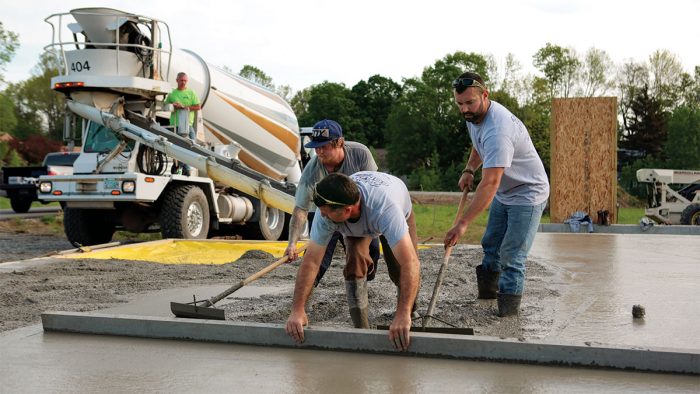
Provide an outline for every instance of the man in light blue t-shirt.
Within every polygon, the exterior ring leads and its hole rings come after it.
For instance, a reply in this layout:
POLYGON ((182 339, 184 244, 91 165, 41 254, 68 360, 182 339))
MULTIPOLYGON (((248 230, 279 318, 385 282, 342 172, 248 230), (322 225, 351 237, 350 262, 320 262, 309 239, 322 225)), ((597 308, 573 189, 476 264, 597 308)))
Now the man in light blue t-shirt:
POLYGON ((327 245, 335 231, 343 235, 346 247, 346 265, 343 271, 346 283, 346 292, 351 319, 356 328, 369 328, 368 310, 367 276, 373 265, 368 246, 373 238, 380 237, 391 280, 398 288, 397 308, 389 332, 389 338, 397 349, 405 351, 410 343, 409 333, 419 285, 420 267, 417 252, 417 240, 414 214, 408 190, 401 180, 388 174, 378 172, 364 171, 349 176, 339 173, 330 174, 318 183, 314 190, 313 200, 320 213, 314 220, 311 231, 311 239, 297 274, 292 309, 286 325, 286 331, 296 342, 304 342, 303 326, 309 323, 305 310, 305 303, 309 297, 327 245))
POLYGON ((489 207, 489 218, 482 242, 484 253, 483 263, 475 268, 480 299, 498 299, 498 317, 518 315, 524 286, 525 272, 525 261, 530 249, 549 195, 549 182, 543 164, 523 123, 502 105, 489 99, 489 93, 483 80, 477 73, 466 72, 453 82, 455 101, 466 121, 472 143, 470 156, 458 183, 461 190, 472 189, 475 171, 482 165, 482 179, 477 188, 472 202, 458 222, 446 234, 444 242, 446 247, 454 245, 466 231, 468 226, 482 212, 489 207))

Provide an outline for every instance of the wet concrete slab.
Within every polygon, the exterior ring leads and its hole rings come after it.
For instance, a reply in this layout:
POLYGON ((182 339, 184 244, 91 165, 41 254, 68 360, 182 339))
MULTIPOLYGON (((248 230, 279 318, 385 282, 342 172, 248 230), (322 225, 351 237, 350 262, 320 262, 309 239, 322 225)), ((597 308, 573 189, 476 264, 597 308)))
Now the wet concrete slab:
POLYGON ((595 234, 548 234, 538 233, 530 257, 553 265, 563 270, 566 278, 565 288, 556 308, 560 313, 554 316, 554 328, 547 338, 615 344, 700 349, 700 245, 700 238, 693 236, 595 234), (633 319, 632 308, 638 304, 644 306, 646 313, 645 319, 633 319))
POLYGON ((409 393, 462 392, 679 392, 696 392, 700 378, 693 376, 580 369, 419 358, 341 352, 286 349, 254 346, 43 332, 39 325, 0 335, 0 358, 5 372, 0 375, 0 387, 7 392, 60 392, 83 393, 108 392, 244 392, 267 393, 367 393, 386 392, 409 393))
MULTIPOLYGON (((209 286, 202 285, 183 288, 176 288, 150 292, 146 295, 141 295, 127 303, 114 307, 101 310, 101 312, 108 313, 145 316, 165 317, 169 317, 173 316, 170 309, 170 302, 187 303, 193 301, 193 295, 198 300, 205 300, 224 292, 230 286, 222 285, 211 285, 209 286)), ((223 305, 227 299, 240 298, 256 298, 268 294, 273 294, 293 289, 293 284, 279 286, 263 286, 249 285, 241 288, 219 302, 223 305)))
POLYGON ((410 351, 403 353, 397 352, 387 339, 386 330, 364 330, 351 328, 309 327, 305 330, 305 341, 301 344, 294 343, 285 332, 283 324, 223 321, 108 314, 93 312, 47 312, 41 315, 44 331, 125 336, 158 339, 170 339, 307 349, 346 351, 368 354, 383 354, 441 358, 460 360, 478 360, 532 364, 608 368, 637 371, 666 372, 700 375, 700 350, 683 350, 621 346, 601 346, 586 344, 524 340, 479 336, 424 333, 415 332, 411 337, 410 351))
MULTIPOLYGON (((560 367, 535 366, 452 360, 443 360, 299 349, 289 349, 223 344, 43 332, 39 325, 0 334, 0 358, 4 371, 0 376, 0 387, 9 392, 50 392, 161 391, 189 392, 218 391, 275 392, 391 392, 577 392, 594 390, 608 392, 698 392, 700 377, 560 367)), ((700 245, 693 236, 587 234, 538 234, 531 255, 561 269, 567 290, 561 295, 557 309, 569 312, 554 315, 554 328, 546 338, 599 343, 694 349, 700 348, 698 291, 700 287, 700 245), (646 307, 646 318, 641 322, 632 319, 631 308, 636 303, 646 307)), ((132 313, 132 307, 147 313, 164 313, 156 300, 173 301, 173 295, 189 301, 192 289, 150 298, 156 304, 151 312, 135 303, 123 306, 120 313, 132 313)), ((200 291, 205 295, 215 295, 223 286, 200 291)))

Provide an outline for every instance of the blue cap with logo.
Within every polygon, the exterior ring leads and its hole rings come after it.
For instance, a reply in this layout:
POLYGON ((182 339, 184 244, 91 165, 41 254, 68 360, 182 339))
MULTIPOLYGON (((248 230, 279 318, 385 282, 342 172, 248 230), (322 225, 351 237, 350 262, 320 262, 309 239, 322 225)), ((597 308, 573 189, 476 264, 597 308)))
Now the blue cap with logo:
POLYGON ((304 145, 307 148, 316 148, 324 145, 343 136, 342 133, 342 128, 336 121, 325 119, 318 122, 314 125, 312 130, 311 141, 304 145))

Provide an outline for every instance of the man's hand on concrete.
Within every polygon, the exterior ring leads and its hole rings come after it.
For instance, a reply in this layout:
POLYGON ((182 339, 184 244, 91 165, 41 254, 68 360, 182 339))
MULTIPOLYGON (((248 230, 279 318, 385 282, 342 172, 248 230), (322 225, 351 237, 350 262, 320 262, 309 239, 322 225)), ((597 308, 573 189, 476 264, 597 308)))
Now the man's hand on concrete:
POLYGON ((300 344, 304 342, 304 326, 308 325, 308 315, 303 311, 301 312, 292 312, 289 317, 286 324, 285 329, 286 333, 295 340, 295 342, 300 344))
POLYGON ((390 326, 389 333, 389 338, 396 350, 402 351, 406 351, 410 344, 410 333, 411 321, 410 314, 402 313, 397 312, 390 326))

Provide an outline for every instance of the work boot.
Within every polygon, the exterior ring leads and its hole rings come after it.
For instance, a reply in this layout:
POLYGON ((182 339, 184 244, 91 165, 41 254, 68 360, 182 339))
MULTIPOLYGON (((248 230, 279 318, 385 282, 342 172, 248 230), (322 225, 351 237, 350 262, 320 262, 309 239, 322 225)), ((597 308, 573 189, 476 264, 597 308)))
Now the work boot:
POLYGON ((368 315, 368 303, 367 278, 360 278, 362 279, 350 280, 346 280, 346 295, 351 319, 355 328, 369 328, 368 315))
POLYGON ((498 317, 516 316, 519 314, 520 304, 522 295, 506 294, 498 294, 498 317))
POLYGON ((487 270, 481 263, 480 265, 476 266, 476 270, 478 290, 478 299, 496 299, 498 295, 498 280, 501 272, 487 270))

